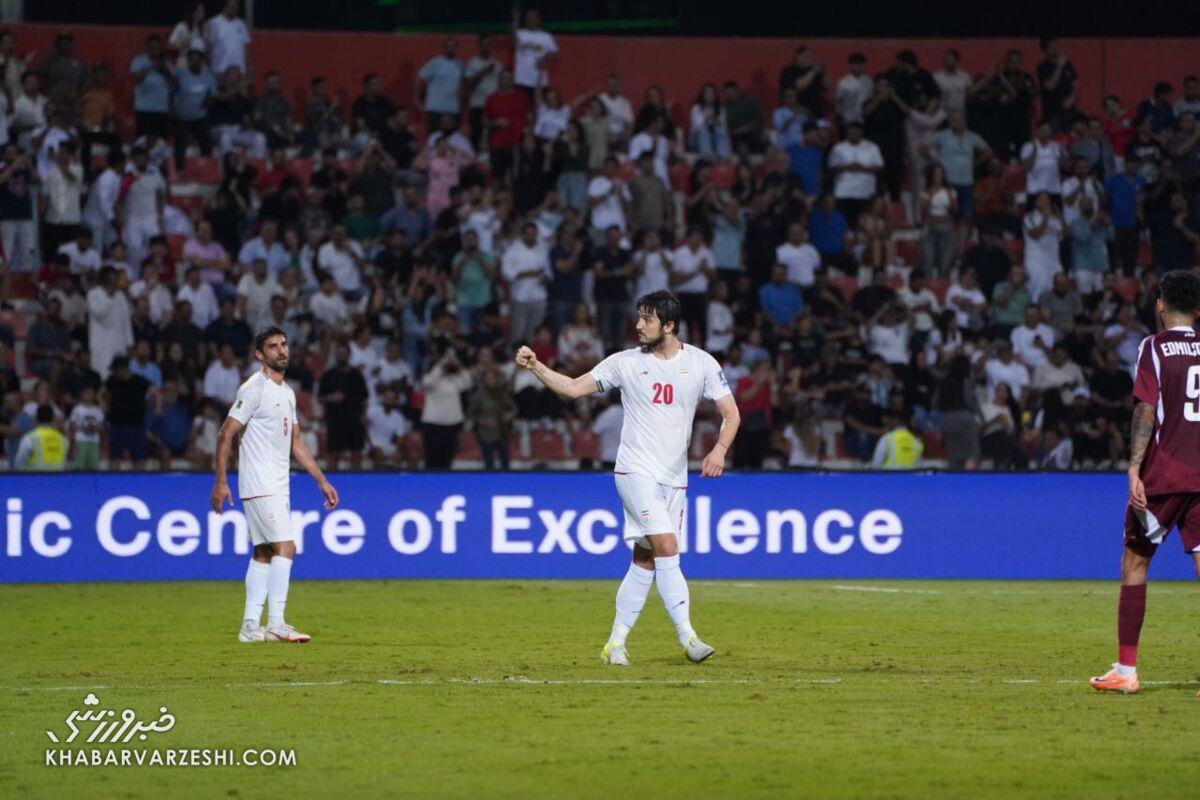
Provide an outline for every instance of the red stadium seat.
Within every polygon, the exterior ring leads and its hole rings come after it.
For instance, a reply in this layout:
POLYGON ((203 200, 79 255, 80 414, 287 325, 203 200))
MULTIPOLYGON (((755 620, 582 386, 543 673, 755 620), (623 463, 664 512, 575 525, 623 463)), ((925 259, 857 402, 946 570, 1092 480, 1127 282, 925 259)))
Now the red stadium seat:
POLYGON ((924 458, 941 459, 946 457, 947 453, 940 432, 931 430, 922 434, 921 439, 924 446, 924 458))
POLYGON ((478 439, 474 432, 470 430, 464 430, 459 437, 458 444, 455 456, 458 459, 474 461, 481 460, 482 456, 478 439))
POLYGON ((935 295, 940 303, 944 303, 947 292, 951 281, 947 278, 934 277, 928 281, 928 286, 935 295))
POLYGON ((726 190, 732 187, 736 178, 736 170, 734 165, 729 163, 721 163, 713 166, 709 173, 709 180, 714 187, 721 190, 726 190))
POLYGON ((170 257, 175 261, 179 261, 182 256, 182 251, 187 238, 184 234, 172 234, 167 236, 168 245, 170 257))
POLYGON ((290 168, 292 172, 305 188, 311 181, 314 170, 314 166, 311 158, 296 158, 290 162, 290 168))
POLYGON ((886 212, 886 218, 891 225, 896 228, 909 228, 909 222, 903 204, 899 202, 893 202, 888 204, 886 212))
POLYGON ((601 453, 599 437, 589 430, 581 429, 574 432, 571 444, 571 453, 576 459, 588 458, 599 461, 601 453))
POLYGON ((1119 279, 1115 288, 1118 294, 1129 303, 1134 302, 1137 298, 1139 291, 1139 285, 1136 278, 1129 276, 1124 276, 1119 279))
POLYGON ((633 162, 624 162, 618 165, 618 177, 622 180, 628 182, 634 177, 637 172, 636 164, 633 162))
POLYGON ((562 436, 556 431, 533 431, 531 435, 531 460, 536 461, 558 461, 567 458, 562 436))
POLYGON ((690 179, 691 168, 689 164, 681 161, 674 164, 669 168, 669 176, 671 185, 674 190, 682 192, 687 192, 690 179))
POLYGON ((906 264, 917 265, 921 263, 920 244, 918 241, 911 241, 901 240, 896 242, 896 248, 897 254, 906 264))
POLYGON ((190 218, 198 214, 203 212, 206 202, 206 198, 198 195, 172 195, 169 202, 184 212, 190 218))
POLYGON ((832 276, 828 279, 832 285, 841 292, 846 302, 850 302, 856 292, 858 287, 856 278, 847 276, 832 276))
POLYGON ((192 156, 185 160, 183 176, 183 181, 207 184, 215 184, 220 182, 222 176, 220 162, 214 157, 192 156))

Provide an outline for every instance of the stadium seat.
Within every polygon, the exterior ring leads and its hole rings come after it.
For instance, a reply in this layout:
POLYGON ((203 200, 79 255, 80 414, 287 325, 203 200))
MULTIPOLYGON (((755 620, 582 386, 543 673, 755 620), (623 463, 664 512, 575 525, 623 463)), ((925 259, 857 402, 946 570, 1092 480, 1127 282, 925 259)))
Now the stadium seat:
POLYGON ((900 240, 896 242, 897 255, 907 264, 916 265, 920 265, 922 261, 920 251, 920 245, 919 241, 900 240))
POLYGON ((473 461, 478 461, 482 459, 481 451, 478 439, 473 430, 463 430, 459 438, 455 456, 458 459, 473 461))
POLYGON ((567 458, 562 435, 555 431, 532 431, 531 436, 531 457, 533 461, 559 461, 567 458))
POLYGON ((841 292, 846 302, 850 302, 858 288, 857 278, 849 276, 830 276, 829 281, 832 286, 841 292))
POLYGON ((1131 276, 1124 276, 1118 279, 1115 289, 1120 296, 1127 302, 1131 303, 1136 300, 1139 292, 1139 285, 1137 279, 1131 276))
POLYGON ((199 195, 172 195, 169 202, 184 212, 187 216, 191 217, 203 212, 206 202, 206 198, 199 195))
POLYGON ((720 190, 726 190, 732 187, 736 178, 736 170, 733 164, 729 163, 721 163, 713 166, 709 173, 709 180, 714 187, 720 190))
POLYGON ((290 168, 292 172, 305 188, 311 181, 314 170, 312 159, 308 158, 297 158, 290 161, 290 168))
POLYGON ((571 444, 571 456, 580 459, 587 458, 599 461, 601 453, 599 437, 589 430, 579 429, 574 432, 571 444))
POLYGON ((206 184, 215 184, 220 182, 222 175, 220 162, 214 157, 192 156, 185 160, 183 180, 190 182, 206 184))
POLYGON ((167 236, 168 247, 170 256, 175 262, 181 260, 183 248, 188 236, 181 234, 171 234, 167 236))
POLYGON ((688 163, 680 161, 674 164, 669 168, 669 176, 672 189, 676 191, 683 192, 687 192, 690 179, 691 167, 688 163))
POLYGON ((940 303, 944 303, 947 292, 951 282, 948 278, 936 277, 928 280, 928 286, 935 295, 940 303))
POLYGON ((933 429, 925 432, 921 435, 921 439, 924 446, 924 457, 932 459, 944 459, 947 454, 941 434, 933 429))
POLYGON ((888 204, 886 212, 886 219, 894 228, 901 229, 910 227, 903 203, 897 202, 893 202, 888 204))
POLYGON ((628 182, 636 175, 637 172, 636 163, 627 161, 619 164, 618 169, 618 177, 622 180, 628 182))

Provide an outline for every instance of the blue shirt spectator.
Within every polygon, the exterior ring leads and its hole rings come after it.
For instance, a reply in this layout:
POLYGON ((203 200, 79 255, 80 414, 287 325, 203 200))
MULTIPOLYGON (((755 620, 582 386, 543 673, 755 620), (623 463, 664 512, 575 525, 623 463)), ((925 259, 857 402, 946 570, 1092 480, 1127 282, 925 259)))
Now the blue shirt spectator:
POLYGON ((424 109, 430 113, 457 114, 460 109, 460 88, 464 72, 464 65, 454 56, 456 45, 452 48, 451 44, 455 40, 447 40, 447 53, 435 57, 426 62, 419 72, 417 77, 425 83, 424 109))
POLYGON ((821 205, 809 214, 809 242, 824 256, 839 256, 843 254, 845 246, 845 235, 848 229, 848 224, 844 216, 833 206, 834 198, 830 194, 822 199, 821 205))
POLYGON ((820 189, 820 180, 824 159, 824 153, 819 147, 806 144, 794 144, 786 148, 789 158, 789 172, 800 180, 807 195, 816 195, 820 189))
POLYGON ((146 430, 166 447, 172 454, 180 455, 185 451, 191 430, 192 423, 185 407, 176 400, 172 402, 164 397, 161 412, 147 410, 146 430))
POLYGON ((957 132, 952 128, 945 128, 933 134, 930 141, 931 147, 945 171, 947 182, 957 187, 974 185, 974 174, 975 156, 977 152, 987 152, 989 149, 982 137, 964 127, 957 132))
POLYGON ((1080 216, 1070 224, 1071 246, 1070 250, 1073 268, 1077 271, 1103 273, 1109 271, 1110 261, 1107 243, 1114 238, 1112 227, 1105 221, 1080 216))
POLYGON ((717 269, 740 270, 742 265, 742 250, 747 228, 746 212, 738 206, 737 201, 732 199, 727 201, 725 210, 712 216, 713 236, 711 248, 717 269))
POLYGON ((404 201, 399 205, 384 213, 380 220, 380 226, 383 232, 398 229, 405 233, 406 241, 416 246, 424 242, 432 230, 432 221, 428 212, 421 202, 415 188, 410 187, 405 189, 404 201))
POLYGON ((1139 174, 1137 162, 1127 158, 1124 172, 1112 176, 1105 183, 1105 191, 1109 199, 1109 215, 1115 228, 1120 229, 1133 229, 1138 227, 1137 212, 1139 198, 1144 194, 1146 182, 1143 176, 1139 174))
POLYGON ((134 111, 144 113, 168 113, 170 108, 171 85, 166 70, 168 69, 161 57, 155 58, 145 52, 133 58, 130 67, 131 76, 142 74, 141 80, 136 82, 134 92, 134 111))
POLYGON ((143 342, 139 344, 139 354, 129 362, 129 369, 132 374, 141 376, 156 389, 162 386, 162 376, 161 369, 150 357, 148 343, 143 342), (142 343, 146 344, 144 356, 140 351, 142 343))
POLYGON ((799 288, 787 281, 787 268, 782 265, 774 265, 772 272, 772 281, 759 289, 759 301, 761 309, 774 324, 781 326, 790 326, 803 310, 803 299, 799 288))
POLYGON ((12 396, 18 398, 16 412, 9 423, 17 432, 5 439, 5 451, 7 455, 10 469, 17 469, 16 458, 20 445, 21 440, 27 432, 35 428, 35 422, 33 418, 22 410, 19 403, 19 396, 14 393, 12 396))
POLYGON ((205 66, 200 66, 199 70, 194 72, 189 68, 176 71, 178 84, 174 99, 174 112, 179 119, 188 122, 194 122, 205 118, 207 114, 207 101, 216 95, 216 83, 213 74, 205 66))

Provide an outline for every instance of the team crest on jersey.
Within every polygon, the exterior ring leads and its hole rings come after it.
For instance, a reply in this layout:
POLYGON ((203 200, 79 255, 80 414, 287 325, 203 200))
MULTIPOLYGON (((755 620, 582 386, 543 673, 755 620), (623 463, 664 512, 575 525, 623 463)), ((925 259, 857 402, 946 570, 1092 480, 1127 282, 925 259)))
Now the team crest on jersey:
POLYGON ((243 405, 243 400, 239 399, 236 404, 235 408, 241 408, 243 405))
POLYGON ((650 515, 651 511, 647 509, 641 511, 640 514, 644 522, 649 522, 650 515))
POLYGON ((726 376, 723 370, 718 371, 719 380, 723 386, 728 386, 728 381, 726 376))

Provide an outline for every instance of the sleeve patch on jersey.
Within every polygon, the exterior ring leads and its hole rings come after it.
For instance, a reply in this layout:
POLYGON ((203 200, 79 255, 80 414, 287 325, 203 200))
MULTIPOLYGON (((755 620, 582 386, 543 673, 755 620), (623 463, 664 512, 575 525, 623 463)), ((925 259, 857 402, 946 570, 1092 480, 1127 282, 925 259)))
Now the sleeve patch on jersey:
POLYGON ((236 404, 235 407, 240 409, 243 405, 243 400, 239 399, 236 404))
POLYGON ((719 370, 718 374, 721 385, 728 387, 728 381, 726 376, 723 370, 719 370))

